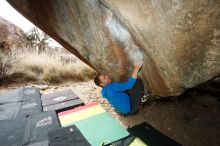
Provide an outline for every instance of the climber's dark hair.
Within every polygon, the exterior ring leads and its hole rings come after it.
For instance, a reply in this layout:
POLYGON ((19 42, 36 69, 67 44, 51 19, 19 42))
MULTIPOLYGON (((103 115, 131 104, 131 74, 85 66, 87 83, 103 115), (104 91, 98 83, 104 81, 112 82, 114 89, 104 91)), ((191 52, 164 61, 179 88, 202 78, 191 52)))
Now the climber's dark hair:
POLYGON ((101 74, 99 74, 94 78, 94 82, 97 86, 102 87, 100 84, 101 83, 99 77, 101 74))

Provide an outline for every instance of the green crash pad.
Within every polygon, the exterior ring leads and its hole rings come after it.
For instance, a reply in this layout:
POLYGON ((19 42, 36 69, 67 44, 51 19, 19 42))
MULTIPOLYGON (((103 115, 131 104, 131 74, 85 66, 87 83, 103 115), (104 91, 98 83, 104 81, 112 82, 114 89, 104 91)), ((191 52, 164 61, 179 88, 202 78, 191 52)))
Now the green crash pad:
POLYGON ((92 146, 99 146, 103 144, 103 143, 107 144, 116 141, 129 135, 129 134, 125 128, 116 120, 112 118, 109 114, 105 113, 102 113, 97 115, 78 121, 74 123, 84 136, 87 140, 92 146))

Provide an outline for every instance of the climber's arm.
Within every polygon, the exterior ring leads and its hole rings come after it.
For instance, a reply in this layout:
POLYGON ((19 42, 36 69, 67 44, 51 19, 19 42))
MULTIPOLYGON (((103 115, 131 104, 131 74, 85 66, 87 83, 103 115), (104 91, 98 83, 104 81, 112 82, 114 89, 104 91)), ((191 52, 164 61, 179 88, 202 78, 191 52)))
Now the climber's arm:
POLYGON ((140 63, 135 63, 134 66, 134 70, 131 77, 130 76, 126 82, 115 82, 113 86, 114 90, 117 91, 125 91, 131 89, 136 81, 138 73, 138 72, 140 69, 143 63, 144 62, 138 62, 140 63))

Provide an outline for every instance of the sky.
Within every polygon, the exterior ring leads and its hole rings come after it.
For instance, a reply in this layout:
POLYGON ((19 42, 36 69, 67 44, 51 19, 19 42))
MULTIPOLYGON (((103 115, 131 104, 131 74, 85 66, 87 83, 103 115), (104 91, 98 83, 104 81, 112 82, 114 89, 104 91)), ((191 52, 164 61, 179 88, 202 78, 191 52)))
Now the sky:
MULTIPOLYGON (((0 16, 19 27, 24 31, 27 32, 36 25, 33 24, 23 16, 17 11, 9 4, 8 3, 6 0, 0 0, 0 16)), ((53 40, 50 44, 50 46, 52 46, 57 47, 55 46, 60 46, 59 44, 54 41, 53 40)))
POLYGON ((31 29, 31 28, 35 26, 34 25, 19 13, 10 5, 8 3, 6 0, 0 0, 0 16, 16 25, 17 26, 19 27, 26 32, 31 29))

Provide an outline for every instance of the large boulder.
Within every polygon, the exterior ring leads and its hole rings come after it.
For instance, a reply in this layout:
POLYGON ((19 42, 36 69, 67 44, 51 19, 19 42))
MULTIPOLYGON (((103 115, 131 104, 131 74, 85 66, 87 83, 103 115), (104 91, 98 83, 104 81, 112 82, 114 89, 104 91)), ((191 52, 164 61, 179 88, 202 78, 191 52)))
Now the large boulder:
POLYGON ((10 52, 12 49, 17 48, 15 49, 20 48, 24 45, 24 42, 21 41, 19 37, 19 33, 20 35, 23 31, 17 26, 8 21, 1 17, 0 18, 0 51, 3 51, 10 52))
POLYGON ((115 80, 123 80, 132 73, 133 68, 132 64, 137 61, 144 59, 144 64, 140 73, 141 78, 144 80, 145 87, 154 94, 162 97, 167 96, 175 96, 180 94, 187 89, 220 75, 220 0, 128 0, 38 0, 6 0, 15 8, 36 25, 74 54, 97 71, 104 74, 108 75, 115 80))

